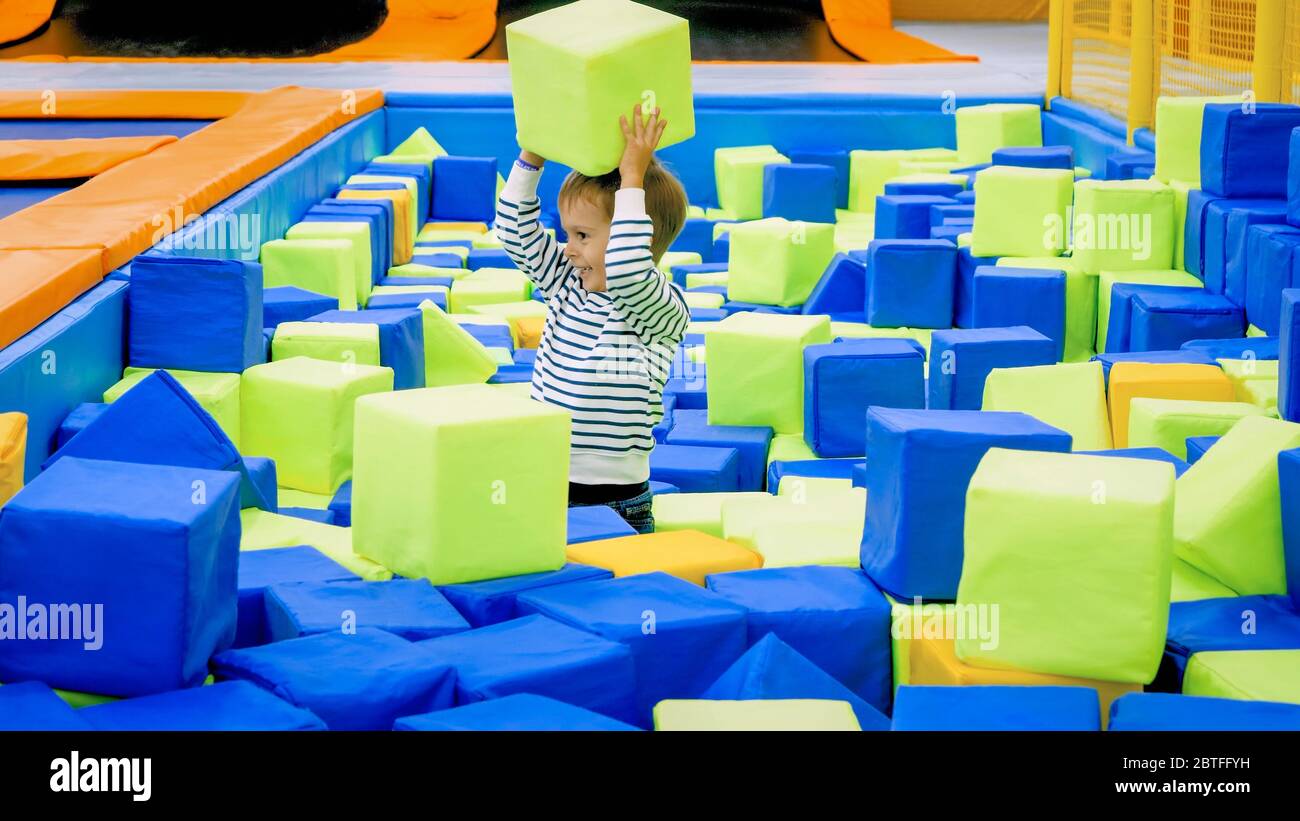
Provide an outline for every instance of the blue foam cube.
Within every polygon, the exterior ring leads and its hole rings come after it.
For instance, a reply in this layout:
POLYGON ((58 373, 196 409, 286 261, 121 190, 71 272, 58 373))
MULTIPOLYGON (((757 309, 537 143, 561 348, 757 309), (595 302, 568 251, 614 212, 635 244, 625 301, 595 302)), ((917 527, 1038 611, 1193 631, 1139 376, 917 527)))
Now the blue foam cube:
MULTIPOLYGON (((1132 283, 1113 283, 1111 291, 1111 305, 1108 320, 1105 353, 1121 353, 1133 351, 1131 333, 1132 329, 1133 299, 1140 294, 1166 294, 1191 298, 1204 293, 1203 288, 1132 283)), ((1175 344, 1172 348, 1180 347, 1175 344)))
POLYGON ((399 731, 552 731, 592 732, 602 731, 641 731, 637 727, 554 699, 527 693, 517 693, 506 696, 415 716, 404 717, 395 722, 393 729, 399 731))
POLYGON ((1300 613, 1287 595, 1249 595, 1175 602, 1170 605, 1167 639, 1161 673, 1161 683, 1180 691, 1187 663, 1192 655, 1199 652, 1261 650, 1300 650, 1300 613))
POLYGON ((837 208, 848 208, 850 164, 850 153, 844 149, 793 149, 785 152, 791 163, 825 165, 833 168, 836 175, 836 195, 835 204, 837 208))
POLYGON ((459 326, 486 347, 500 347, 509 349, 513 352, 514 348, 513 339, 509 328, 501 325, 470 322, 459 326))
POLYGON ((1064 354, 1066 300, 1065 295, 1066 275, 1062 270, 1030 269, 996 266, 984 266, 976 269, 973 282, 972 309, 972 322, 976 328, 1029 326, 1055 342, 1055 361, 1060 361, 1064 354))
POLYGON ((320 731, 328 728, 323 721, 308 710, 288 703, 270 692, 246 681, 229 681, 201 687, 105 703, 84 708, 79 713, 95 730, 107 731, 320 731))
POLYGON ((434 219, 446 220, 491 222, 495 215, 497 169, 495 157, 442 156, 435 158, 433 165, 433 186, 431 214, 434 219))
POLYGON ((1285 221, 1286 202, 1282 200, 1238 199, 1217 198, 1211 201, 1205 206, 1201 239, 1202 253, 1201 274, 1206 290, 1212 293, 1226 293, 1226 274, 1229 257, 1236 252, 1229 241, 1228 224, 1230 216, 1235 212, 1243 210, 1252 210, 1265 219, 1271 218, 1279 222, 1285 221))
POLYGON ((856 469, 865 465, 864 459, 843 459, 785 460, 775 460, 769 465, 767 473, 767 491, 774 495, 778 493, 782 479, 787 476, 802 478, 821 478, 850 480, 854 477, 856 469))
MULTIPOLYGON (((686 288, 686 275, 693 273, 719 273, 729 271, 729 265, 725 260, 721 262, 681 265, 673 265, 671 272, 672 280, 681 288, 686 288)), ((709 292, 720 293, 725 297, 726 291, 724 286, 704 286, 711 288, 721 288, 721 290, 714 290, 709 292)), ((695 291, 701 291, 702 289, 698 287, 690 290, 695 291)))
POLYGON ((650 456, 650 479, 676 485, 684 492, 733 492, 741 489, 740 459, 738 450, 731 447, 708 447, 665 444, 655 447, 650 456))
POLYGON ((953 244, 942 240, 878 240, 869 245, 867 255, 867 291, 865 309, 867 323, 877 327, 948 328, 952 326, 957 250, 953 244))
POLYGON ((313 547, 303 545, 241 552, 237 577, 238 593, 238 621, 233 647, 257 646, 270 641, 267 629, 265 590, 272 585, 301 582, 359 581, 358 576, 313 547))
MULTIPOLYGON (((7 641, 0 657, 0 679, 8 681, 38 680, 65 689, 121 696, 143 695, 199 685, 207 675, 207 658, 229 646, 234 639, 237 614, 236 578, 240 535, 238 474, 232 472, 65 457, 37 476, 5 504, 0 520, 0 603, 21 614, 20 601, 75 605, 56 640, 7 641)), ((25 614, 16 626, 19 635, 29 633, 25 614)), ((43 618, 38 631, 50 636, 43 618)))
POLYGON ((450 288, 454 282, 454 277, 419 277, 385 276, 375 284, 386 287, 390 286, 407 287, 414 289, 418 286, 426 286, 431 292, 434 288, 441 287, 450 288))
POLYGON ((417 248, 411 258, 411 263, 433 267, 444 268, 464 268, 467 260, 456 254, 444 252, 438 252, 436 248, 432 249, 428 248, 422 250, 417 248))
POLYGON ((1288 591, 1293 607, 1300 608, 1300 448, 1280 452, 1278 458, 1279 489, 1281 502, 1284 562, 1288 591))
POLYGON ((950 199, 967 188, 965 184, 954 182, 906 181, 885 182, 884 189, 884 195, 893 197, 900 196, 936 196, 950 199))
POLYGON ((1259 197, 1278 198, 1286 196, 1289 143, 1292 131, 1300 125, 1300 106, 1271 103, 1255 103, 1248 112, 1241 104, 1210 104, 1205 107, 1202 124, 1200 151, 1202 188, 1214 194, 1229 197, 1259 197))
POLYGON ((1036 147, 1006 147, 994 150, 992 156, 992 165, 1036 168, 1063 169, 1073 171, 1075 167, 1073 147, 1066 145, 1036 147))
POLYGON ((371 281, 375 282, 384 277, 392 263, 391 254, 391 230, 386 219, 386 213, 381 209, 360 205, 356 207, 334 206, 313 206, 303 217, 302 222, 331 222, 364 223, 369 226, 371 271, 371 281))
POLYGON ((1300 229, 1288 226, 1256 225, 1248 230, 1246 271, 1246 295, 1245 308, 1248 321, 1270 335, 1277 335, 1281 313, 1281 291, 1292 286, 1293 268, 1300 244, 1300 229))
POLYGON ((1146 732, 1190 731, 1195 732, 1240 731, 1300 731, 1300 705, 1183 695, 1170 693, 1142 692, 1125 694, 1111 703, 1107 729, 1111 732, 1137 731, 1146 732))
POLYGON ((393 176, 414 179, 417 185, 416 203, 417 207, 417 224, 423 226, 430 216, 429 212, 431 193, 431 169, 423 163, 370 162, 363 173, 369 175, 393 176))
POLYGON ((305 581, 272 584, 264 590, 268 633, 271 642, 338 630, 371 627, 384 630, 412 641, 434 638, 470 629, 470 625, 438 590, 423 580, 395 579, 387 581, 346 580, 317 582, 305 581))
POLYGON ((1300 421, 1300 289, 1287 288, 1281 294, 1281 315, 1279 332, 1279 366, 1278 411, 1283 419, 1293 422, 1300 421))
POLYGON ((1221 437, 1217 436, 1194 436, 1186 438, 1187 462, 1189 466, 1199 460, 1205 453, 1221 437))
POLYGON ((863 339, 859 341, 813 345, 804 348, 804 439, 818 456, 826 458, 864 456, 866 443, 866 409, 870 406, 925 408, 924 355, 904 341, 889 339, 863 339))
POLYGON ((351 527, 351 504, 352 488, 351 479, 348 479, 337 489, 329 504, 329 508, 335 515, 335 524, 342 527, 351 527))
POLYGON ((834 223, 837 195, 837 178, 835 169, 829 165, 795 163, 768 164, 764 169, 762 212, 762 217, 781 217, 788 220, 821 223, 834 223))
POLYGON ((369 310, 408 310, 415 309, 425 301, 431 301, 443 310, 447 311, 447 291, 424 291, 417 288, 411 288, 409 293, 391 294, 393 293, 373 295, 368 299, 367 305, 369 310))
POLYGON ((474 271, 481 268, 516 268, 514 261, 504 249, 495 248, 487 249, 474 249, 470 251, 464 266, 474 271))
POLYGON ((966 204, 954 204, 952 205, 934 205, 930 207, 930 224, 932 228, 945 225, 951 219, 973 225, 974 206, 966 204))
POLYGON ((713 242, 711 254, 706 258, 709 263, 729 263, 730 232, 726 231, 717 236, 713 242))
POLYGON ((891 604, 865 574, 857 568, 806 566, 712 574, 706 578, 706 587, 724 598, 747 609, 748 641, 752 646, 771 633, 878 710, 887 712, 891 701, 892 681, 890 630, 891 604))
POLYGON ((931 338, 931 366, 928 383, 928 407, 932 409, 978 411, 982 406, 985 379, 993 369, 1053 364, 1057 361, 1057 343, 1027 325, 1003 328, 978 328, 935 331, 931 338))
POLYGON ((237 373, 265 361, 261 335, 263 324, 262 268, 258 263, 236 260, 144 255, 133 260, 128 308, 128 364, 139 367, 237 373))
POLYGON ((688 377, 671 377, 665 382, 664 397, 671 395, 675 397, 676 405, 678 409, 707 409, 707 381, 705 373, 701 372, 696 375, 688 377))
POLYGON ((552 586, 613 578, 609 570, 570 562, 560 570, 443 586, 438 588, 474 628, 483 627, 516 618, 520 615, 515 601, 520 594, 552 586))
POLYGON ((720 308, 716 309, 702 308, 689 308, 689 317, 691 322, 718 322, 725 318, 731 313, 735 312, 734 309, 730 311, 720 308))
POLYGON ((631 723, 649 727, 653 705, 666 698, 696 698, 746 650, 746 609, 687 581, 659 572, 605 581, 587 582, 542 590, 518 597, 521 611, 537 613, 626 646, 635 662, 636 708, 631 723), (647 618, 652 618, 651 629, 647 629, 647 618))
MULTIPOLYGON (((975 201, 975 192, 973 187, 954 196, 952 199, 958 203, 969 204, 973 204, 975 201)), ((982 170, 982 168, 978 168, 977 170, 982 170)), ((972 176, 971 174, 973 184, 973 173, 972 176)))
POLYGON ((1220 339, 1207 339, 1189 340, 1181 345, 1181 350, 1190 350, 1202 352, 1214 359, 1228 358, 1266 360, 1277 360, 1279 356, 1279 337, 1247 337, 1220 339))
POLYGON ((615 511, 609 506, 596 504, 569 507, 567 513, 567 544, 577 544, 590 541, 608 539, 636 535, 636 531, 615 511))
POLYGON ((1287 221, 1293 225, 1300 226, 1300 129, 1294 129, 1291 134, 1289 142, 1289 159, 1286 191, 1285 195, 1287 202, 1287 221))
MULTIPOLYGON (((523 692, 548 697, 622 721, 636 723, 635 690, 636 675, 632 654, 626 646, 596 634, 540 615, 533 614, 497 624, 417 643, 428 659, 451 666, 456 672, 456 700, 463 705, 523 692)), ((528 598, 550 594, 586 584, 613 584, 607 580, 554 587, 520 597, 520 605, 528 598)))
POLYGON ((389 730, 397 718, 451 707, 455 699, 456 672, 449 666, 429 657, 418 645, 382 630, 362 627, 350 634, 339 630, 253 647, 228 650, 211 659, 217 680, 247 680, 320 717, 330 730, 389 730))
POLYGON ((1250 230, 1256 225, 1287 225, 1286 208, 1272 206, 1265 207, 1234 209, 1229 213, 1226 223, 1224 278, 1224 293, 1236 304, 1246 306, 1246 280, 1248 241, 1250 230))
POLYGON ((867 435, 867 508, 861 548, 862 567, 877 585, 894 597, 955 600, 964 554, 963 524, 967 486, 980 460, 990 447, 1069 453, 1072 442, 1071 435, 1020 412, 945 410, 907 410, 876 407, 868 410, 867 435))
POLYGON ((75 710, 47 685, 37 681, 25 681, 0 687, 0 732, 23 731, 85 731, 94 729, 85 719, 80 711, 75 710))
POLYGON ((867 702, 786 643, 773 631, 762 636, 699 697, 710 700, 748 700, 815 699, 846 701, 850 704, 863 730, 889 730, 889 720, 881 711, 867 702))
POLYGON ((1112 180, 1125 180, 1149 178, 1154 175, 1155 155, 1151 152, 1130 149, 1110 152, 1106 159, 1106 172, 1105 179, 1112 180), (1153 170, 1142 174, 1143 169, 1151 168, 1153 170))
POLYGON ((711 256, 713 241, 713 226, 715 221, 700 217, 688 217, 683 224, 680 232, 669 247, 669 251, 694 253, 698 253, 701 259, 707 259, 711 256))
POLYGON ((864 306, 866 291, 866 259, 838 252, 830 262, 805 302, 801 310, 803 314, 815 314, 858 311, 864 306))
POLYGON ((1100 705, 1097 690, 1087 687, 1043 686, 905 686, 898 688, 891 729, 899 731, 1100 731, 1100 705))
POLYGON ((876 203, 874 236, 876 240, 893 239, 926 239, 929 235, 929 207, 935 205, 947 205, 956 204, 956 200, 949 196, 917 195, 882 195, 877 197, 876 203))
POLYGON ((1214 358, 1199 350, 1168 350, 1164 351, 1129 352, 1097 354, 1089 360, 1102 363, 1104 378, 1108 384, 1110 370, 1113 365, 1119 362, 1138 362, 1156 364, 1169 364, 1178 363, 1187 364, 1218 365, 1214 358))
POLYGON ((66 416, 60 424, 56 436, 56 450, 63 447, 69 440, 101 415, 109 407, 108 403, 91 402, 78 405, 66 416))
POLYGON ((319 313, 337 308, 338 298, 318 294, 291 286, 280 286, 264 290, 263 326, 272 330, 282 322, 303 321, 319 313))
POLYGON ((247 456, 242 458, 245 480, 241 485, 241 494, 240 505, 241 509, 266 505, 265 510, 278 510, 278 490, 274 460, 267 457, 255 457, 247 456))
POLYGON ((1138 293, 1132 299, 1129 350, 1169 350, 1180 348, 1184 342, 1196 339, 1228 336, 1245 332, 1243 310, 1223 296, 1202 291, 1190 294, 1154 293, 1138 293))
POLYGON ((954 285, 954 326, 961 328, 974 328, 973 309, 975 271, 982 266, 994 266, 1000 257, 976 257, 971 251, 970 246, 958 248, 956 271, 954 285))
POLYGON ((769 427, 714 425, 707 423, 707 409, 675 409, 672 429, 665 436, 665 443, 670 446, 684 446, 715 449, 734 449, 737 454, 737 490, 744 491, 762 490, 768 452, 774 431, 769 427))
POLYGON ((370 309, 357 311, 329 310, 311 317, 309 321, 321 322, 376 325, 378 329, 381 365, 392 368, 394 372, 394 390, 425 387, 425 349, 422 312, 416 308, 381 308, 372 300, 370 309))

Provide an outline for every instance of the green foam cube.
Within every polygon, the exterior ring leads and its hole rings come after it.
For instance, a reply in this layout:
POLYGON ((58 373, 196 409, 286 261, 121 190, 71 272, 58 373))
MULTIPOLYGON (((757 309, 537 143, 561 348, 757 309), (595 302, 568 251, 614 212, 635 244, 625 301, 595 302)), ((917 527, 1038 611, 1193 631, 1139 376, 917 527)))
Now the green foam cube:
POLYGON ((671 274, 674 266, 681 265, 696 265, 702 263, 702 258, 700 254, 696 252, 666 251, 656 264, 659 270, 666 274, 671 274))
MULTIPOLYGON (((456 241, 467 241, 474 242, 480 240, 486 236, 485 231, 461 229, 450 229, 445 227, 440 223, 431 222, 422 227, 417 236, 417 240, 421 242, 456 241)), ((443 253, 440 248, 436 253, 443 253)))
POLYGON ((1235 400, 1253 404, 1267 411, 1273 415, 1277 415, 1277 406, 1279 382, 1279 360, 1271 360, 1224 358, 1217 361, 1234 386, 1235 400))
POLYGON ((1204 109, 1208 103, 1241 102, 1241 98, 1236 96, 1206 97, 1161 96, 1156 101, 1155 124, 1156 152, 1155 177, 1162 182, 1177 180, 1186 182, 1193 188, 1200 188, 1200 148, 1204 109))
POLYGON ((362 222, 320 222, 311 221, 298 223, 290 227, 285 236, 288 240, 309 239, 344 239, 352 242, 352 256, 354 264, 354 280, 356 287, 356 297, 358 304, 364 306, 368 298, 372 284, 372 270, 370 224, 362 222))
POLYGON ((856 528, 858 541, 860 545, 862 523, 865 517, 866 491, 861 488, 851 488, 837 492, 824 493, 815 498, 802 498, 792 494, 781 496, 767 495, 766 499, 754 497, 726 499, 722 506, 723 537, 750 550, 757 550, 759 533, 770 524, 832 525, 842 528, 856 528))
POLYGON ((966 500, 963 567, 957 594, 957 607, 997 608, 998 628, 992 640, 967 634, 958 636, 955 647, 958 658, 974 666, 1146 684, 1154 679, 1165 648, 1171 586, 1175 477, 1172 465, 1159 461, 991 448, 983 457, 969 484, 966 500))
POLYGON ((659 731, 860 731, 861 727, 850 703, 846 701, 814 699, 746 700, 705 700, 667 699, 657 703, 653 709, 654 730, 659 731))
POLYGON ((277 487, 277 502, 280 507, 296 507, 321 510, 328 509, 333 499, 333 495, 312 493, 291 488, 277 487))
MULTIPOLYGON (((176 379, 205 411, 209 413, 238 449, 241 445, 240 403, 240 374, 190 371, 174 369, 166 369, 168 373, 176 379)), ((132 387, 156 370, 152 368, 128 367, 123 370, 123 378, 105 391, 102 398, 105 403, 111 403, 132 387)))
POLYGON ((299 322, 282 322, 277 326, 272 342, 272 361, 304 356, 336 363, 350 362, 358 364, 376 366, 380 364, 379 325, 352 323, 315 322, 299 322))
POLYGON ((1021 411, 1071 434, 1073 451, 1105 450, 1112 448, 1112 441, 1103 368, 1099 361, 993 369, 986 379, 982 405, 982 410, 1021 411))
POLYGON ((755 531, 753 551, 762 556, 764 568, 809 566, 813 565, 851 567, 860 567, 860 546, 862 535, 862 523, 846 521, 766 521, 755 531))
POLYGON ((1065 272, 1065 340, 1063 362, 1086 362, 1094 353, 1096 325, 1098 277, 1085 271, 1071 257, 1001 257, 996 264, 1000 266, 1020 268, 1059 270, 1065 272))
POLYGON ((683 530, 695 530, 723 539, 722 510, 724 503, 736 499, 752 499, 771 496, 764 492, 723 492, 719 493, 678 493, 654 495, 652 506, 656 532, 683 530))
POLYGON ((729 271, 717 271, 715 272, 687 273, 685 279, 687 289, 705 286, 715 286, 728 287, 729 283, 729 271))
POLYGON ((706 353, 709 371, 707 383, 708 423, 719 425, 769 426, 778 434, 803 434, 803 350, 807 345, 831 342, 829 317, 825 316, 782 315, 740 311, 724 319, 706 337, 706 353))
POLYGON ((1194 567, 1175 555, 1173 562, 1173 569, 1171 577, 1171 602, 1195 601, 1216 598, 1230 598, 1236 595, 1232 590, 1202 571, 1194 567))
POLYGON ((246 551, 303 545, 311 546, 367 581, 385 581, 392 578, 392 571, 355 553, 352 544, 352 532, 350 528, 334 526, 298 517, 274 513, 255 508, 247 508, 241 511, 241 527, 240 550, 246 551))
POLYGON ((426 154, 434 156, 444 156, 448 153, 434 137, 422 126, 414 130, 407 138, 391 151, 390 155, 395 157, 426 154))
POLYGON ((297 357, 258 365, 243 371, 241 389, 241 422, 244 453, 274 458, 279 485, 315 493, 332 494, 352 473, 353 406, 360 395, 393 391, 393 372, 392 368, 344 362, 339 364, 306 357, 297 357))
POLYGON ((810 477, 791 474, 786 474, 780 479, 776 492, 778 496, 791 496, 797 501, 803 501, 835 495, 852 489, 852 479, 846 478, 810 477))
POLYGON ((1076 183, 1072 240, 1072 257, 1083 270, 1097 275, 1102 271, 1166 269, 1173 265, 1175 240, 1175 196, 1173 190, 1158 182, 1147 180, 1083 180, 1076 183))
POLYGON ((455 280, 448 295, 448 308, 451 313, 464 313, 472 306, 526 301, 532 289, 527 276, 518 270, 508 269, 481 268, 461 278, 455 280))
MULTIPOLYGON (((466 268, 457 268, 425 265, 418 263, 409 263, 402 265, 390 267, 387 272, 388 277, 403 278, 426 278, 441 277, 456 280, 469 275, 473 272, 466 268)), ((460 248, 464 252, 468 249, 460 248)))
POLYGON ((975 178, 976 203, 971 248, 975 256, 1009 256, 1030 257, 1059 256, 1065 249, 1069 231, 1067 214, 1073 198, 1074 175, 1068 170, 995 166, 978 171, 975 178))
POLYGON ((690 138, 695 132, 692 89, 689 27, 686 19, 628 0, 580 0, 509 23, 505 28, 518 140, 520 147, 573 168, 588 176, 598 176, 618 168, 625 142, 618 120, 640 102, 648 111, 658 106, 668 124, 658 145, 661 149, 690 138))
POLYGON ((449 584, 555 570, 565 563, 570 423, 567 411, 479 384, 409 390, 365 397, 357 402, 352 514, 355 550, 406 577, 429 579, 433 584, 449 584))
POLYGON ((1218 436, 1227 432, 1246 416, 1268 416, 1267 411, 1250 403, 1166 399, 1139 397, 1130 400, 1128 447, 1160 447, 1182 459, 1186 459, 1186 438, 1193 436, 1218 436))
POLYGON ((1237 423, 1178 479, 1174 536, 1177 555, 1241 595, 1287 593, 1282 536, 1280 491, 1278 481, 1277 458, 1278 452, 1300 446, 1300 425, 1262 416, 1248 416, 1237 423))
POLYGON ((731 232, 728 269, 728 296, 729 300, 787 307, 802 304, 816 285, 834 255, 834 225, 829 223, 792 222, 782 218, 769 218, 736 225, 731 232))
POLYGON ((1192 275, 1176 269, 1164 269, 1160 270, 1125 270, 1115 271, 1103 270, 1098 273, 1097 301, 1096 350, 1105 353, 1108 331, 1112 289, 1115 283, 1129 283, 1149 285, 1164 285, 1186 287, 1202 287, 1201 281, 1192 275))
POLYGON ((1278 409, 1279 380, 1271 380, 1257 379, 1247 381, 1241 389, 1240 394, 1243 400, 1250 403, 1263 410, 1270 415, 1278 415, 1278 409))
POLYGON ((901 150, 897 149, 875 150, 858 149, 850 151, 848 211, 862 213, 875 213, 876 197, 884 194, 884 184, 901 174, 901 167, 904 162, 915 163, 934 162, 958 164, 956 152, 950 149, 935 148, 931 149, 901 150))
POLYGON ((773 461, 805 461, 819 459, 803 437, 803 433, 787 433, 774 435, 769 446, 767 461, 769 467, 773 461))
POLYGON ((697 292, 693 293, 687 292, 682 295, 689 309, 690 308, 713 309, 721 308, 727 299, 721 294, 710 292, 697 292))
POLYGON ((763 191, 764 169, 767 165, 790 163, 789 158, 779 153, 772 145, 717 148, 714 155, 717 196, 720 207, 739 220, 757 220, 763 217, 763 191))
POLYGON ((1042 147, 1041 107, 1030 104, 998 104, 958 107, 955 113, 957 149, 958 157, 963 164, 969 165, 992 162, 993 151, 1006 147, 1042 147))
POLYGON ((260 255, 265 288, 292 286, 320 294, 337 297, 339 310, 356 310, 358 306, 356 272, 353 244, 349 239, 283 239, 262 244, 260 255))
POLYGON ((1207 651, 1193 654, 1190 658, 1184 675, 1182 692, 1187 695, 1282 703, 1300 704, 1300 650, 1272 650, 1207 651))
POLYGON ((969 185, 969 178, 963 174, 952 174, 947 172, 950 168, 958 167, 959 163, 905 162, 900 163, 900 176, 887 180, 885 184, 898 183, 918 183, 949 184, 958 185, 964 189, 969 185))

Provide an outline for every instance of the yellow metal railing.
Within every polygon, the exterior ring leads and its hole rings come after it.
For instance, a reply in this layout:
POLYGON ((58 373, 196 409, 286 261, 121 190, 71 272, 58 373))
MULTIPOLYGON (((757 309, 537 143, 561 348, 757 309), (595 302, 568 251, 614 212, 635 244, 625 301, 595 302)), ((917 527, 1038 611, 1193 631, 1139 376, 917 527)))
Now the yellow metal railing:
POLYGON ((1067 97, 1103 110, 1127 122, 1130 137, 1135 129, 1153 125, 1156 100, 1161 96, 1237 96, 1258 101, 1300 101, 1300 0, 1051 0, 1048 95, 1067 97))

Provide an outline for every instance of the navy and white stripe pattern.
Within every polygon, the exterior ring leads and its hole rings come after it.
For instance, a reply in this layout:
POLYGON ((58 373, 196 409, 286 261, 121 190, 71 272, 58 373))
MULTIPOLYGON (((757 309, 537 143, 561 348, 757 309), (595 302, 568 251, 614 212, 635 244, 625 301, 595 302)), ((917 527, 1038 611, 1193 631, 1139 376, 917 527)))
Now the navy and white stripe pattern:
POLYGON ((547 319, 535 363, 531 392, 532 398, 569 410, 572 416, 571 481, 587 484, 629 484, 649 478, 648 456, 653 447, 652 427, 663 417, 662 392, 674 355, 689 322, 689 310, 679 288, 655 268, 651 253, 652 223, 645 211, 643 189, 618 190, 605 258, 607 292, 590 292, 583 288, 578 272, 563 255, 562 247, 539 225, 540 203, 535 193, 540 173, 515 166, 498 202, 496 231, 507 253, 546 296, 547 319))

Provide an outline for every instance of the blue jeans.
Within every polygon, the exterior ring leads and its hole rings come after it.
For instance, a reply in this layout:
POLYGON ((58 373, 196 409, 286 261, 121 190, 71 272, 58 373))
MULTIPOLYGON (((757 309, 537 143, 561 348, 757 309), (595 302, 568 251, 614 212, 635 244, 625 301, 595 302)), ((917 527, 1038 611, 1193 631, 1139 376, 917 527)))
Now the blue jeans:
MULTIPOLYGON (((646 534, 654 532, 654 522, 652 510, 653 493, 648 490, 637 496, 626 500, 604 503, 628 523, 639 534, 646 534)), ((592 505, 569 505, 573 507, 588 506, 592 505)))

